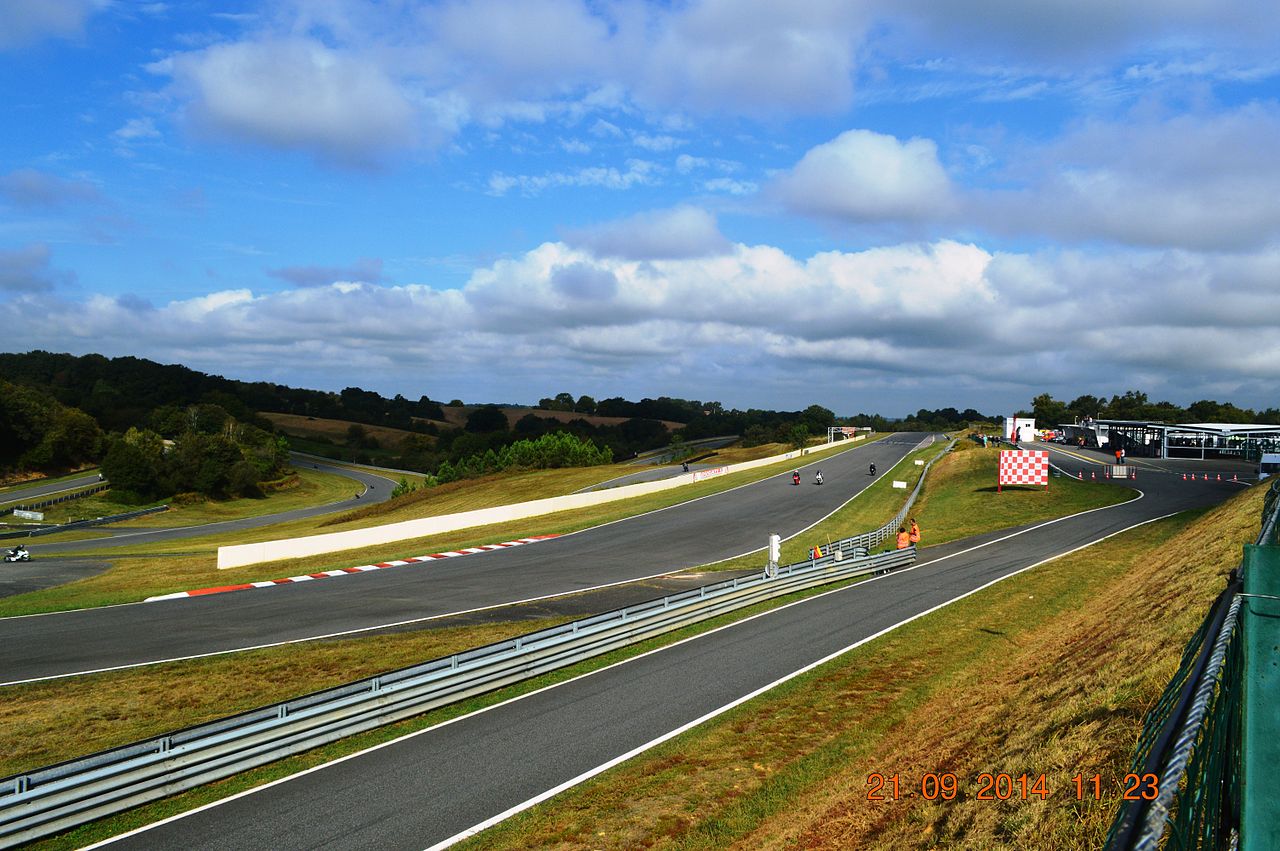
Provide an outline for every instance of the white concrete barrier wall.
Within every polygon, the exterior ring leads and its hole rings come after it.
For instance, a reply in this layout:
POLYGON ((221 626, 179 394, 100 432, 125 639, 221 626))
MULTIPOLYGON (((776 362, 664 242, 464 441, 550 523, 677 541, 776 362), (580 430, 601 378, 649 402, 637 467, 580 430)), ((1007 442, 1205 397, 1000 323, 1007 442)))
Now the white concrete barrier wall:
MULTIPOLYGON (((279 560, 310 556, 380 545, 459 530, 598 505, 684 486, 696 482, 697 473, 689 473, 665 480, 628 485, 607 490, 555 497, 508 505, 406 521, 367 528, 295 538, 219 547, 217 565, 220 570, 279 560)), ((859 437, 719 468, 725 474, 748 470, 849 444, 865 438, 859 437)))

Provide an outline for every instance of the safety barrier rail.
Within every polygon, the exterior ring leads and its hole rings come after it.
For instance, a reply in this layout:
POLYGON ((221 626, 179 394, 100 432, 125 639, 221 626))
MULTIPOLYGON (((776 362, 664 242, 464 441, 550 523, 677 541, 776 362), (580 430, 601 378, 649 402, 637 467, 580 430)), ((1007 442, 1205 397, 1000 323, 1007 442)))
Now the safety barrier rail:
POLYGON ((630 606, 165 735, 0 780, 0 847, 11 847, 356 734, 540 675, 718 615, 791 593, 855 577, 886 572, 915 562, 915 547, 903 550, 815 565, 807 563, 779 567, 777 575, 732 579, 630 606))
POLYGON ((25 510, 32 510, 57 504, 64 502, 81 498, 106 490, 110 487, 110 483, 101 483, 52 498, 39 501, 17 501, 0 509, 0 516, 10 513, 16 509, 25 510))
POLYGON ((61 532, 115 523, 168 510, 169 506, 167 504, 120 514, 69 522, 65 524, 46 526, 34 529, 0 534, 0 539, 9 539, 21 537, 33 537, 56 534, 61 532))
POLYGON ((1276 611, 1265 610, 1277 595, 1265 583, 1275 584, 1280 564, 1275 552, 1280 503, 1280 481, 1273 484, 1265 498, 1261 531, 1255 545, 1247 547, 1244 565, 1232 573, 1228 583, 1185 650, 1178 670, 1147 717, 1130 765, 1132 773, 1158 777, 1157 797, 1122 802, 1108 834, 1106 851, 1155 851, 1168 834, 1167 848, 1261 849, 1274 847, 1273 839, 1280 829, 1271 804, 1274 794, 1274 752, 1277 733, 1269 707, 1274 704, 1275 685, 1267 670, 1274 665, 1276 611), (1252 774, 1254 783, 1241 782, 1252 774))

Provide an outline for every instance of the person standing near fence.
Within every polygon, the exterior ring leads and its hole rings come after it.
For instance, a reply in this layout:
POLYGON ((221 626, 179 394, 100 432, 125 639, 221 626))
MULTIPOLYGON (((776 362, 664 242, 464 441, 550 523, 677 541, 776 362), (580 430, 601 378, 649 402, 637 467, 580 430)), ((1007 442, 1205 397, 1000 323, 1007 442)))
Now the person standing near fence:
POLYGON ((910 536, 905 527, 900 527, 896 540, 896 549, 900 550, 908 548, 911 545, 910 536))
POLYGON ((910 524, 910 529, 908 537, 911 544, 916 545, 920 543, 922 535, 918 523, 913 517, 910 524))

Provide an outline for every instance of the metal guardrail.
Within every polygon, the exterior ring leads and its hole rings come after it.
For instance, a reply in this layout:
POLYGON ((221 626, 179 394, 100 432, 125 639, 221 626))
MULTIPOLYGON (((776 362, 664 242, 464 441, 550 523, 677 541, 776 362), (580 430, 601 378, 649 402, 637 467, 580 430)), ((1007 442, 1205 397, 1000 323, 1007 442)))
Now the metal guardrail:
POLYGON ((11 847, 332 742, 582 661, 672 630, 780 596, 849 578, 886 572, 915 562, 915 547, 876 555, 780 567, 777 576, 733 579, 557 626, 195 727, 0 780, 0 847, 11 847))
POLYGON ((23 537, 34 537, 54 534, 66 531, 114 523, 168 510, 169 505, 163 505, 115 515, 81 520, 59 525, 48 526, 35 529, 0 534, 0 539, 9 539, 23 537))
POLYGON ((45 507, 81 498, 106 490, 111 486, 108 482, 94 485, 90 485, 83 489, 53 498, 37 501, 30 501, 18 500, 0 510, 0 516, 8 514, 16 509, 29 510, 45 507))
POLYGON ((794 592, 857 577, 885 573, 916 561, 915 546, 868 556, 868 551, 893 535, 906 519, 934 459, 927 464, 902 510, 880 529, 831 543, 821 557, 777 568, 777 573, 723 581, 550 628, 99 753, 0 779, 0 848, 8 848, 351 736, 571 665, 710 618, 794 592))

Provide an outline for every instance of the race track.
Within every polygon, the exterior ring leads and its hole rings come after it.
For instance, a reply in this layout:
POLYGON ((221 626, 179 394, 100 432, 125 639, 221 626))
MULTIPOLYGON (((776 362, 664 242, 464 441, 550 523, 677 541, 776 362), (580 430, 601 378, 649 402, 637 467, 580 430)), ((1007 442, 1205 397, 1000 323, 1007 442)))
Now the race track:
MULTIPOLYGON (((32 616, 0 619, 0 685, 380 628, 654 576, 735 556, 764 546, 769 532, 790 536, 825 517, 875 480, 866 473, 869 461, 876 462, 881 476, 929 435, 902 434, 814 460, 805 469, 802 487, 792 487, 789 476, 777 476, 717 494, 526 547, 499 550, 415 567, 373 571, 331 581, 293 584, 252 591, 32 616), (827 484, 812 486, 810 472, 817 467, 823 470, 827 484)), ((530 518, 529 534, 537 534, 538 518, 530 518)), ((227 571, 229 582, 236 581, 235 571, 227 571)))
MULTIPOLYGON (((928 549, 917 566, 805 600, 433 728, 124 838, 117 846, 156 849, 267 847, 277 848, 420 849, 445 841, 603 768, 796 673, 983 586, 1151 519, 1218 502, 1240 489, 1226 482, 1184 482, 1171 475, 1154 473, 1141 483, 1142 498, 1077 516, 928 549)), ((1061 464, 1073 473, 1080 463, 1060 457, 1061 464)))

